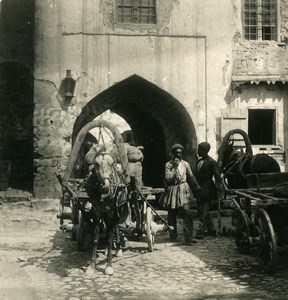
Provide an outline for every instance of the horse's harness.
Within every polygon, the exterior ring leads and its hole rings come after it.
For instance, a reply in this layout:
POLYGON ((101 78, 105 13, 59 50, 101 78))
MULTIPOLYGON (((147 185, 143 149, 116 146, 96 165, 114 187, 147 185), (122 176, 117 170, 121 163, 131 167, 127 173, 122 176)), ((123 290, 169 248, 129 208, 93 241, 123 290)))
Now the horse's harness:
MULTIPOLYGON (((226 169, 224 176, 234 174, 232 171, 235 166, 238 165, 238 166, 237 170, 242 177, 244 177, 245 176, 244 171, 244 165, 251 157, 251 155, 247 153, 244 153, 240 155, 235 157, 233 160, 226 164, 223 169, 226 169)), ((252 157, 251 165, 251 169, 253 169, 253 163, 255 159, 256 158, 252 157)), ((235 154, 235 152, 233 152, 229 155, 234 154, 235 154)))
MULTIPOLYGON (((124 184, 123 175, 118 171, 116 166, 117 164, 114 159, 111 153, 104 151, 99 152, 101 153, 96 153, 95 157, 99 156, 100 155, 104 158, 105 154, 106 155, 110 156, 113 160, 113 162, 110 167, 111 167, 111 169, 109 173, 111 175, 108 177, 104 177, 101 179, 105 180, 103 181, 108 180, 109 184, 109 192, 107 198, 105 196, 105 200, 108 201, 116 200, 116 204, 115 202, 116 207, 118 207, 123 205, 128 202, 127 201, 127 197, 124 197, 125 201, 123 201, 123 195, 120 198, 119 194, 124 192, 124 195, 127 195, 127 186, 124 184)), ((103 199, 99 200, 103 202, 103 199)))

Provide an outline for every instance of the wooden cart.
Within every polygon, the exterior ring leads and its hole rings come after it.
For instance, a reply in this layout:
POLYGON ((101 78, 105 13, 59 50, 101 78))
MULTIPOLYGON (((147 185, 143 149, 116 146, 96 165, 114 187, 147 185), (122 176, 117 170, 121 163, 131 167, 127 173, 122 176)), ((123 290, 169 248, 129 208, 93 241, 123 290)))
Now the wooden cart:
MULTIPOLYGON (((83 247, 85 236, 89 231, 92 220, 90 216, 91 212, 91 203, 86 191, 86 179, 76 179, 72 178, 72 172, 80 148, 85 136, 91 128, 100 127, 108 128, 111 132, 115 131, 113 125, 109 122, 103 120, 94 122, 89 123, 82 129, 77 137, 73 148, 63 177, 57 174, 57 177, 62 187, 62 194, 60 202, 60 211, 57 216, 60 220, 60 229, 72 232, 72 238, 77 241, 77 245, 79 250, 83 249, 83 247), (69 220, 68 222, 64 220, 69 220)), ((153 252, 154 240, 157 230, 161 227, 163 230, 167 230, 171 229, 163 218, 159 216, 163 223, 160 227, 154 222, 154 216, 157 215, 157 212, 150 203, 150 200, 154 199, 156 194, 164 192, 164 189, 160 188, 151 188, 143 187, 143 190, 136 189, 130 193, 127 199, 130 203, 132 195, 136 196, 140 204, 136 206, 138 215, 137 222, 138 222, 137 226, 141 231, 141 235, 143 234, 147 235, 148 251, 153 252)), ((122 160, 125 160, 124 166, 127 165, 127 157, 122 155, 122 160)), ((124 175, 129 179, 129 175, 123 167, 124 175)))
MULTIPOLYGON (((66 188, 61 198, 60 205, 61 203, 61 210, 57 216, 60 220, 60 230, 71 231, 72 235, 72 239, 77 241, 78 250, 83 250, 84 241, 86 234, 89 233, 90 222, 91 222, 89 217, 91 206, 89 203, 89 198, 86 192, 81 187, 84 181, 78 180, 71 180, 70 185, 75 187, 69 187, 69 193, 66 188)), ((149 253, 153 251, 156 233, 160 229, 167 230, 171 229, 167 224, 165 219, 161 217, 151 204, 156 198, 155 196, 160 193, 163 193, 164 189, 160 188, 145 188, 140 191, 139 206, 138 205, 140 218, 137 222, 140 222, 139 227, 141 231, 140 235, 146 235, 147 239, 148 249, 149 253), (156 215, 163 221, 163 225, 159 226, 154 222, 154 218, 156 215)))
POLYGON ((252 176, 258 176, 257 180, 261 187, 251 187, 247 189, 226 189, 226 198, 231 199, 234 203, 236 207, 233 212, 232 221, 232 225, 235 226, 235 242, 240 252, 244 254, 248 254, 252 248, 258 248, 260 257, 266 270, 271 273, 277 271, 278 261, 278 251, 279 247, 285 247, 288 243, 288 198, 275 196, 275 187, 279 180, 285 182, 288 178, 288 173, 271 173, 267 179, 268 174, 255 174, 252 176), (268 182, 272 186, 266 186, 268 182), (266 179, 263 182, 262 177, 266 179), (273 181, 275 185, 273 188, 273 181))
POLYGON ((231 129, 224 137, 218 152, 218 162, 225 189, 226 198, 231 199, 237 208, 233 211, 232 223, 235 227, 235 241, 237 246, 241 253, 248 254, 251 248, 258 247, 260 256, 266 270, 270 272, 276 272, 278 260, 277 248, 288 243, 288 194, 284 197, 275 194, 275 186, 282 184, 288 184, 288 173, 280 172, 280 167, 277 161, 272 157, 264 153, 253 154, 251 142, 246 132, 240 129, 231 129))

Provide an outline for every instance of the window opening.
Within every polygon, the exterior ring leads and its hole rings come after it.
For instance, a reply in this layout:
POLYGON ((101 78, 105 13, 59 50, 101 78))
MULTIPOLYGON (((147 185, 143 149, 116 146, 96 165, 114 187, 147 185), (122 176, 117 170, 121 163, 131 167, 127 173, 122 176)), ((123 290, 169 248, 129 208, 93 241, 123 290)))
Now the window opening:
POLYGON ((247 40, 277 40, 277 0, 244 0, 244 7, 243 11, 244 21, 244 35, 247 40))
POLYGON ((126 23, 147 24, 156 24, 156 0, 117 0, 117 19, 119 23, 126 23))
POLYGON ((257 145, 272 145, 276 143, 276 109, 248 109, 248 135, 250 139, 252 144, 257 145))

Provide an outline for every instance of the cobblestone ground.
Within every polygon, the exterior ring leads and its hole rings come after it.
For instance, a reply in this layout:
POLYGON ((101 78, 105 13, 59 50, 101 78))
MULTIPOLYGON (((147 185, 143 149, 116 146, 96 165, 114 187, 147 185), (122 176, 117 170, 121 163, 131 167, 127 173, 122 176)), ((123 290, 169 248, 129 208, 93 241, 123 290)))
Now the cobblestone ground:
MULTIPOLYGON (((157 234, 155 248, 152 253, 147 252, 147 244, 144 237, 141 241, 132 241, 129 235, 130 239, 127 243, 128 248, 120 258, 113 257, 114 275, 110 276, 104 275, 105 259, 103 251, 99 251, 99 263, 92 277, 85 276, 85 271, 90 262, 91 254, 91 246, 88 238, 86 250, 82 252, 77 251, 76 242, 72 241, 69 233, 60 231, 55 209, 30 208, 17 205, 11 206, 4 204, 1 208, 0 267, 1 271, 0 280, 0 299, 67 299, 71 300, 108 299, 227 299, 288 299, 288 250, 279 250, 279 271, 272 276, 265 273, 257 256, 256 252, 248 256, 239 254, 232 238, 222 236, 205 238, 192 246, 183 245, 183 236, 180 235, 180 241, 176 243, 168 243, 168 234, 162 232, 157 234)), ((221 223, 231 221, 226 217, 221 223)))

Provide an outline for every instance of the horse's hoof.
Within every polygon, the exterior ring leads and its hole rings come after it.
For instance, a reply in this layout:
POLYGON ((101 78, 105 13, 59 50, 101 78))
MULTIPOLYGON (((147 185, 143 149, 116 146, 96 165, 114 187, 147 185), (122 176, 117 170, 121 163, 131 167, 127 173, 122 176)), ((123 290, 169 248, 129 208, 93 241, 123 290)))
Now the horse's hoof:
POLYGON ((91 265, 87 267, 89 268, 86 269, 85 275, 88 277, 92 277, 94 274, 94 270, 91 265))
POLYGON ((122 249, 118 250, 116 253, 116 257, 122 257, 123 255, 123 253, 122 249))
POLYGON ((113 267, 109 266, 105 268, 105 275, 113 275, 113 267))
POLYGON ((104 255, 107 256, 108 254, 108 248, 106 248, 105 251, 104 255))

